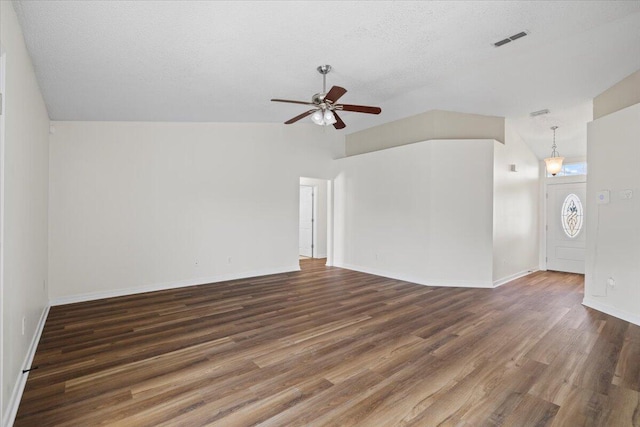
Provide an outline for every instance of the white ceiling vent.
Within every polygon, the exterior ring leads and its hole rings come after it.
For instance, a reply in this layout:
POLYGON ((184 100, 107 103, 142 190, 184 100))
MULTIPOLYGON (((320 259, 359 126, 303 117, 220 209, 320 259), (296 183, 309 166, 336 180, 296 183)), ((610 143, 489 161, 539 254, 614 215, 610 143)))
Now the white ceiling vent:
POLYGON ((540 110, 533 112, 530 113, 530 117, 534 117, 542 115, 548 114, 551 112, 547 109, 542 109, 544 110, 540 110))
POLYGON ((512 41, 514 41, 523 37, 529 34, 529 32, 527 31, 523 31, 521 32, 513 35, 497 42, 493 43, 494 47, 499 47, 504 45, 512 41))

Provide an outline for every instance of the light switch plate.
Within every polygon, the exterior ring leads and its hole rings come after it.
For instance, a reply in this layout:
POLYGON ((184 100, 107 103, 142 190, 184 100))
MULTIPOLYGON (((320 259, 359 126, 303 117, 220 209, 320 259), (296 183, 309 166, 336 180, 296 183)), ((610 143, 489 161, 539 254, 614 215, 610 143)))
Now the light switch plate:
POLYGON ((620 200, 621 199, 631 199, 633 196, 633 191, 629 189, 625 189, 627 190, 621 190, 619 193, 620 200))

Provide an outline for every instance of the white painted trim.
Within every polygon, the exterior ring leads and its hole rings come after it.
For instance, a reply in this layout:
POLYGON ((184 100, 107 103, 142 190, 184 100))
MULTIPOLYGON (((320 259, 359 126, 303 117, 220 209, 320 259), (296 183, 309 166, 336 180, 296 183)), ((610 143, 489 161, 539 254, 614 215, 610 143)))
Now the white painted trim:
MULTIPOLYGON (((312 233, 311 250, 311 254, 310 258, 316 258, 315 253, 315 248, 317 241, 317 206, 318 204, 316 200, 317 195, 318 191, 317 185, 313 184, 299 184, 298 203, 299 207, 301 206, 301 201, 300 194, 302 187, 310 187, 312 190, 312 233)), ((298 242, 300 242, 300 215, 298 218, 298 242)), ((299 255, 308 256, 301 253, 299 248, 299 255)), ((304 179, 300 176, 300 180, 304 179)))
POLYGON ((640 316, 615 308, 609 305, 603 303, 595 299, 589 297, 585 297, 582 303, 583 305, 596 310, 620 319, 640 326, 640 316))
POLYGON ((0 43, 0 68, 2 72, 0 80, 0 93, 2 93, 2 98, 0 101, 0 108, 1 112, 0 117, 0 420, 3 420, 5 416, 4 409, 4 347, 4 311, 3 307, 4 295, 4 238, 5 234, 4 227, 4 199, 5 169, 4 165, 5 161, 5 140, 6 92, 6 52, 0 43))
POLYGON ((334 266, 347 269, 384 277, 399 280, 405 281, 426 286, 443 287, 457 287, 480 288, 493 288, 492 282, 488 281, 449 280, 442 280, 426 281, 420 278, 413 276, 401 274, 349 264, 338 263, 334 263, 334 266))
POLYGON ((333 266, 333 256, 334 250, 333 246, 334 238, 334 207, 333 190, 334 180, 330 179, 327 183, 327 249, 326 266, 333 266))
POLYGON ((50 301, 50 305, 54 306, 95 300, 136 294, 192 286, 221 282, 233 280, 298 271, 300 271, 299 263, 291 266, 250 271, 246 272, 226 274, 208 277, 178 281, 179 282, 165 282, 133 288, 129 288, 99 292, 73 295, 54 298, 50 301))
POLYGON ((324 254, 317 254, 313 257, 317 259, 323 258, 327 258, 327 254, 326 253, 324 254))
MULTIPOLYGON (((13 425, 27 380, 29 373, 24 374, 20 371, 10 398, 8 402, 7 409, 2 425, 7 427, 13 425)), ((43 310, 29 348, 22 365, 22 369, 28 369, 31 367, 40 338, 42 334, 49 311, 50 306, 46 306, 43 310)))
POLYGON ((532 268, 513 274, 497 280, 494 280, 493 285, 493 287, 498 287, 503 285, 516 279, 526 276, 540 270, 536 267, 532 267, 532 268))

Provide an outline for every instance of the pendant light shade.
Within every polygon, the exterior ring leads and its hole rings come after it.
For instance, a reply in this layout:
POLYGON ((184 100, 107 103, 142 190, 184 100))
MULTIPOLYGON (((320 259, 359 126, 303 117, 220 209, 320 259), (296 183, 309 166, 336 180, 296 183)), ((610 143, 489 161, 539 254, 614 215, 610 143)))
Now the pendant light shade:
POLYGON ((545 159, 547 172, 553 176, 554 176, 559 172, 561 171, 564 158, 565 157, 551 157, 545 159))
POLYGON ((555 140, 555 133, 558 126, 554 126, 550 128, 553 132, 553 139, 552 152, 550 157, 544 159, 546 164, 546 169, 548 173, 554 176, 562 170, 562 166, 564 158, 560 156, 556 149, 557 148, 555 140))

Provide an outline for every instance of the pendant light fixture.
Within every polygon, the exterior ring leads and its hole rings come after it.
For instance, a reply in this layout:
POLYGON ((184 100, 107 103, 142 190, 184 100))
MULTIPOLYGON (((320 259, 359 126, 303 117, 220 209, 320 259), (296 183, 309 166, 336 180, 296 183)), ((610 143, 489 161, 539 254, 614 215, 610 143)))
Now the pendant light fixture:
POLYGON ((553 132, 553 139, 552 152, 550 157, 543 160, 545 160, 547 172, 553 176, 554 176, 561 171, 564 158, 560 156, 556 149, 557 148, 556 143, 556 130, 559 126, 552 126, 551 129, 553 132))

